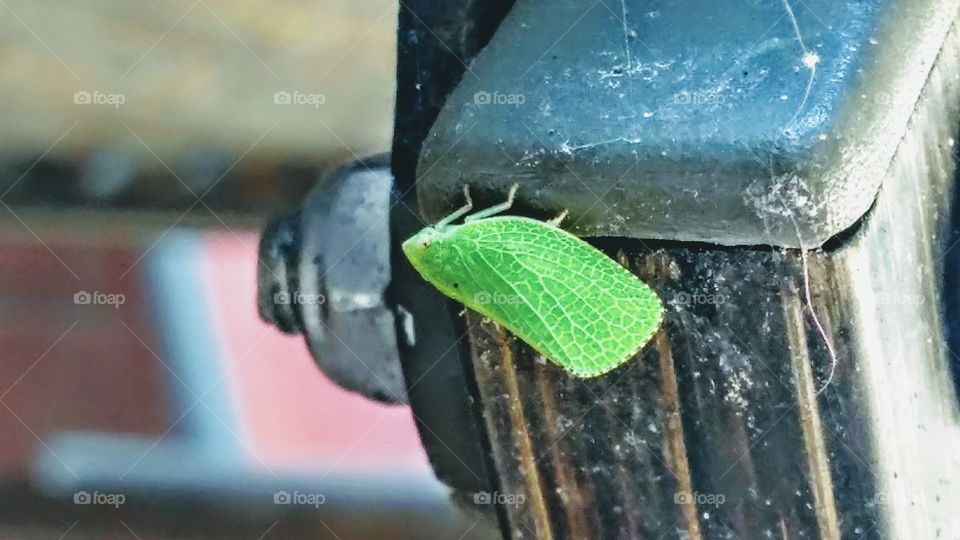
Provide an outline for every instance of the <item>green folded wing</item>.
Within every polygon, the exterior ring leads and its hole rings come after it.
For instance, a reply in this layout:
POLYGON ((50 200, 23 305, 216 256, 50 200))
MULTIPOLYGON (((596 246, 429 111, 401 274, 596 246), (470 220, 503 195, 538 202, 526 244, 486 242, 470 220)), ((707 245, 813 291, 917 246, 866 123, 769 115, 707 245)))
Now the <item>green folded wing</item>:
POLYGON ((450 239, 466 277, 453 296, 467 306, 504 326, 550 360, 580 377, 598 376, 615 368, 636 354, 652 338, 662 319, 662 305, 656 294, 635 276, 598 250, 567 232, 539 221, 516 217, 495 217, 468 223, 458 227, 450 239))

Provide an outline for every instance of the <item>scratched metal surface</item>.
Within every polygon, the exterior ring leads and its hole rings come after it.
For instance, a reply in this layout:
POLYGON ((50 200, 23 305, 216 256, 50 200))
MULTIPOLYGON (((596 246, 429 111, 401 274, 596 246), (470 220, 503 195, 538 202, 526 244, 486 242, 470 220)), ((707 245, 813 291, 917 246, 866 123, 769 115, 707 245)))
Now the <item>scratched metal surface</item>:
POLYGON ((956 0, 833 0, 721 2, 712 1, 564 0, 519 0, 488 45, 472 62, 434 124, 420 157, 418 192, 428 219, 437 219, 459 203, 460 187, 467 182, 494 201, 513 183, 521 183, 519 198, 544 218, 569 209, 573 231, 580 235, 711 242, 724 245, 817 246, 854 224, 869 208, 960 3, 956 0))

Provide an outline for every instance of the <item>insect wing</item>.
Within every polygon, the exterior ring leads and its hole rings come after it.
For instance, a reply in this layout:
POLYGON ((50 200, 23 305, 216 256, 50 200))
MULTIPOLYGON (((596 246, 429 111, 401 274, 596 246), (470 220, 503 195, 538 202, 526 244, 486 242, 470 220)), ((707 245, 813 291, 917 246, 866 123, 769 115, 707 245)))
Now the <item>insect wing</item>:
POLYGON ((637 353, 651 338, 662 320, 662 305, 656 294, 645 284, 624 268, 592 246, 565 231, 532 219, 513 217, 495 217, 461 225, 452 240, 456 244, 466 270, 464 295, 459 299, 469 307, 506 327, 547 358, 579 377, 591 377, 603 374, 617 367, 637 353))

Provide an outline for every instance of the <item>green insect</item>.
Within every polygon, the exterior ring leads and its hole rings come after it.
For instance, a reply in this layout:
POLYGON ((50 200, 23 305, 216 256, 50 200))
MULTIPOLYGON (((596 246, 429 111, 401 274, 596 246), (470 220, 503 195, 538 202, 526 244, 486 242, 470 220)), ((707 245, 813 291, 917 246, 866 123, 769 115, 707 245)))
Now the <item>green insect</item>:
POLYGON ((660 325, 663 311, 661 300, 645 283, 594 247, 558 227, 566 213, 548 222, 513 216, 491 217, 512 207, 517 186, 513 185, 506 202, 467 216, 461 226, 451 223, 473 210, 469 192, 465 186, 466 205, 434 225, 425 228, 403 243, 402 249, 416 270, 442 293, 505 327, 545 357, 578 377, 594 377, 607 373, 630 359, 650 340, 660 325))

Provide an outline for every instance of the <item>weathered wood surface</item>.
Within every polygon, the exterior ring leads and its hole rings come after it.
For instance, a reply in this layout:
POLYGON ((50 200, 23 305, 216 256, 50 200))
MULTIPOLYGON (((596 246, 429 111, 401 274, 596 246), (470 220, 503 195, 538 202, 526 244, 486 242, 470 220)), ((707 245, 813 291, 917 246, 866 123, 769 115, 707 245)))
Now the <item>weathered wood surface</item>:
POLYGON ((600 244, 661 294, 667 305, 666 321, 654 343, 624 367, 596 380, 574 380, 495 326, 468 316, 478 395, 501 494, 523 496, 523 504, 500 506, 501 519, 512 536, 523 538, 959 538, 960 524, 953 516, 960 502, 960 422, 942 329, 942 266, 954 179, 954 139, 957 120, 960 39, 955 26, 930 78, 873 209, 853 231, 816 252, 765 248, 744 249, 612 241, 600 244), (808 271, 810 304, 805 285, 804 256, 808 271))
POLYGON ((159 2, 6 0, 0 8, 0 44, 3 129, 0 134, 3 156, 39 156, 68 130, 49 155, 70 158, 106 147, 152 158, 124 123, 162 158, 173 163, 180 154, 201 148, 228 151, 236 158, 249 149, 248 159, 301 157, 316 161, 353 159, 389 148, 394 93, 397 3, 389 0, 312 2, 303 0, 232 2, 224 0, 164 0, 159 2), (76 105, 72 95, 80 91, 124 94, 126 100, 120 107, 76 105), (277 91, 324 94, 326 101, 318 107, 276 105, 272 98, 277 91))

